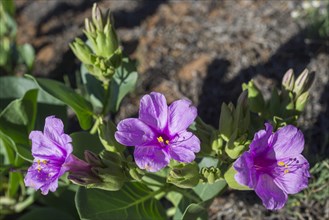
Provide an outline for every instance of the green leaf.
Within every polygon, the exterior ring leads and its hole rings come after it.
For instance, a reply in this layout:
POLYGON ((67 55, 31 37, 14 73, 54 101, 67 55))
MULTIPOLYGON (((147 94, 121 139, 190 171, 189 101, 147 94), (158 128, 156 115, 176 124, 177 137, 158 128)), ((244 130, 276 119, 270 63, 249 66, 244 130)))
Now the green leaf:
POLYGON ((186 209, 182 216, 182 219, 185 220, 195 219, 198 220, 206 220, 208 219, 208 215, 207 208, 202 204, 190 204, 186 209))
POLYGON ((228 169, 224 175, 224 177, 226 181, 230 188, 240 190, 252 190, 248 187, 243 185, 241 185, 238 183, 236 181, 234 177, 237 172, 236 171, 233 167, 232 164, 229 169, 228 169))
POLYGON ((15 16, 15 12, 16 8, 15 5, 14 0, 4 0, 2 1, 1 2, 1 3, 3 7, 5 12, 7 12, 10 16, 14 17, 15 16))
POLYGON ((118 219, 122 220, 127 219, 165 219, 165 213, 159 201, 154 198, 157 192, 150 191, 147 187, 139 183, 126 183, 120 191, 107 191, 96 189, 88 189, 80 187, 76 195, 75 202, 76 200, 76 206, 81 219, 103 220, 104 219, 118 219))
POLYGON ((88 72, 88 71, 85 66, 86 65, 81 64, 80 72, 81 74, 82 81, 84 85, 87 92, 88 92, 89 100, 91 103, 95 112, 101 112, 103 108, 103 102, 105 98, 104 88, 103 87, 101 82, 88 72))
POLYGON ((127 58, 123 58, 125 59, 122 59, 122 65, 118 68, 117 68, 115 73, 110 83, 110 100, 109 104, 110 106, 110 110, 114 113, 118 111, 121 102, 124 97, 125 96, 134 89, 137 81, 138 75, 135 68, 135 63, 134 63, 127 58))
POLYGON ((78 118, 81 128, 85 130, 89 129, 91 127, 93 118, 92 117, 93 114, 92 109, 92 105, 86 100, 72 89, 66 86, 62 83, 54 80, 46 79, 36 79, 31 76, 28 76, 37 82, 40 87, 45 91, 56 98, 60 100, 66 104, 71 107, 76 114, 78 118))
POLYGON ((104 121, 99 127, 98 132, 101 142, 105 148, 106 149, 109 151, 116 152, 122 152, 126 149, 124 146, 117 142, 114 136, 114 134, 117 130, 115 125, 112 121, 106 122, 104 121))
POLYGON ((36 117, 37 105, 37 99, 38 89, 33 89, 28 91, 27 91, 23 98, 15 100, 8 105, 0 114, 0 130, 14 140, 16 144, 29 145, 28 136, 30 132, 34 127, 36 117))
POLYGON ((46 216, 46 218, 48 220, 56 220, 61 219, 70 220, 74 220, 74 217, 66 213, 54 208, 47 207, 45 208, 35 208, 29 212, 19 218, 18 220, 44 220, 46 216))
POLYGON ((65 126, 66 125, 67 117, 67 109, 64 103, 50 95, 42 90, 31 80, 21 77, 6 76, 4 77, 0 77, 0 110, 4 109, 9 103, 16 99, 22 98, 27 91, 33 89, 39 89, 38 96, 38 102, 37 106, 38 112, 34 129, 39 130, 43 130, 45 118, 50 115, 55 115, 63 120, 65 126))
POLYGON ((1 163, 2 167, 3 165, 14 164, 15 160, 15 154, 14 152, 15 148, 15 144, 11 138, 6 135, 2 132, 0 130, 0 155, 1 153, 4 157, 4 158, 3 162, 1 159, 1 163))
POLYGON ((104 149, 98 137, 98 136, 90 134, 90 133, 83 131, 79 132, 77 132, 70 134, 70 135, 72 139, 73 151, 74 155, 82 159, 84 158, 84 152, 85 150, 89 150, 97 154, 104 150, 104 149))
POLYGON ((19 55, 23 61, 24 63, 27 67, 29 71, 31 71, 34 63, 35 57, 35 53, 33 47, 29 44, 23 44, 18 47, 18 51, 19 55))
POLYGON ((184 215, 187 213, 194 213, 195 220, 198 216, 202 219, 203 214, 205 213, 200 209, 199 205, 207 209, 207 207, 211 202, 213 198, 225 189, 227 185, 225 181, 226 180, 220 180, 212 184, 199 184, 191 190, 177 190, 184 196, 183 198, 179 203, 174 216, 174 219, 183 219, 184 215), (189 208, 190 204, 195 204, 195 205, 189 208), (195 211, 198 210, 197 214, 196 215, 195 211), (186 210, 188 209, 192 209, 190 211, 186 210))

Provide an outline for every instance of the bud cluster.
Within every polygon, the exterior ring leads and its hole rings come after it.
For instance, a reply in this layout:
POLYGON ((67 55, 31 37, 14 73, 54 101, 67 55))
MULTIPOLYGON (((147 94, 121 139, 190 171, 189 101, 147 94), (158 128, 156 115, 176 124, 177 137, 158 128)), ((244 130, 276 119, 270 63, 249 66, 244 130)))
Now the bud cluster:
POLYGON ((201 176, 201 182, 212 184, 217 180, 221 178, 221 173, 220 169, 212 166, 213 167, 203 167, 200 172, 201 176))
POLYGON ((231 103, 228 104, 224 103, 222 104, 221 111, 219 126, 219 130, 220 136, 223 141, 219 141, 221 144, 224 140, 226 142, 225 147, 225 151, 230 158, 235 159, 240 155, 249 144, 248 139, 248 131, 250 123, 250 117, 248 103, 248 95, 247 91, 243 91, 239 97, 237 102, 236 107, 231 103))
POLYGON ((107 82, 111 79, 115 72, 115 69, 121 65, 122 56, 122 52, 119 46, 119 41, 113 25, 113 20, 109 11, 107 11, 104 15, 99 8, 95 2, 92 11, 92 20, 86 19, 85 22, 85 28, 84 32, 87 38, 87 42, 83 42, 81 39, 77 38, 75 40, 70 46, 72 50, 79 60, 84 64, 88 71, 98 79, 103 82, 107 82))
POLYGON ((314 81, 315 76, 314 72, 309 72, 306 68, 295 80, 295 77, 292 69, 289 69, 285 74, 282 81, 282 88, 279 92, 275 87, 272 91, 272 94, 270 99, 265 102, 261 93, 257 86, 251 81, 247 84, 243 84, 243 89, 248 91, 248 101, 249 107, 251 111, 256 113, 260 116, 265 119, 272 119, 274 123, 279 127, 283 126, 287 124, 295 124, 298 117, 303 110, 307 102, 309 96, 309 92, 310 88, 314 81))

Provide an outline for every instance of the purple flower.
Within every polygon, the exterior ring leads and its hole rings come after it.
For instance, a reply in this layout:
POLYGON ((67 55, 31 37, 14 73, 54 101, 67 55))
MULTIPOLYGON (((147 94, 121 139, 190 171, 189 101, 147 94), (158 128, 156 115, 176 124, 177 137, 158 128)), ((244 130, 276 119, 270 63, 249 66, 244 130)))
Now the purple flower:
POLYGON ((34 158, 33 164, 28 170, 24 180, 26 186, 32 187, 36 190, 41 189, 42 194, 47 195, 49 190, 53 192, 58 188, 58 180, 66 171, 73 171, 90 170, 89 164, 77 158, 71 154, 73 150, 71 143, 72 140, 70 136, 64 133, 64 127, 62 121, 52 116, 46 117, 45 123, 44 132, 38 131, 32 131, 29 136, 32 142, 32 154, 34 158))
POLYGON ((200 141, 196 136, 186 130, 195 119, 197 115, 197 109, 191 105, 191 102, 186 100, 178 100, 174 102, 168 107, 164 95, 153 92, 149 95, 143 96, 140 102, 139 119, 131 118, 122 120, 117 127, 118 131, 115 133, 115 137, 118 142, 127 146, 135 146, 134 156, 136 164, 142 169, 152 172, 158 171, 169 164, 171 158, 178 161, 187 163, 192 162, 195 158, 195 153, 200 152, 200 141))
POLYGON ((245 185, 255 190, 256 194, 261 198, 264 205, 267 209, 275 210, 283 207, 287 200, 288 194, 295 194, 307 187, 309 176, 310 178, 309 168, 309 164, 305 158, 301 155, 304 147, 304 138, 302 132, 292 125, 288 125, 280 129, 276 132, 272 133, 273 128, 270 124, 266 123, 266 130, 262 130, 256 133, 248 151, 243 153, 240 158, 238 158, 234 164, 234 167, 237 172, 235 176, 236 181, 241 185, 245 185))

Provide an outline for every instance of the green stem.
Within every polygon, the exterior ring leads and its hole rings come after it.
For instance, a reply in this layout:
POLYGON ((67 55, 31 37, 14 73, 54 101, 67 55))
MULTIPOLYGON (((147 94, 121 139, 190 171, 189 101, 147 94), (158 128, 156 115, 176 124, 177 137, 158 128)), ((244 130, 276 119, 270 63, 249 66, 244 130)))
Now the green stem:
POLYGON ((109 87, 110 81, 105 81, 103 84, 104 89, 105 93, 105 98, 103 104, 103 108, 102 115, 106 115, 109 111, 109 106, 108 102, 110 97, 110 89, 109 87))
POLYGON ((96 119, 96 120, 91 130, 90 129, 90 134, 95 134, 96 133, 98 128, 101 123, 102 119, 101 117, 97 118, 96 119))

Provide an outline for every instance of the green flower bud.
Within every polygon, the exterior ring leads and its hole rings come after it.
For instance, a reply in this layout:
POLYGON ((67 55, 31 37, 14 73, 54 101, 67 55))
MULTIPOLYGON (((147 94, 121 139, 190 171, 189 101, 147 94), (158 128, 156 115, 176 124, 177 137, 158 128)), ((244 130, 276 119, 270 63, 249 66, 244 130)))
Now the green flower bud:
POLYGON ((299 95, 309 90, 313 83, 315 78, 315 73, 313 72, 309 73, 309 72, 306 68, 298 77, 294 85, 294 89, 293 91, 296 95, 296 97, 299 97, 299 95))
POLYGON ((209 183, 209 184, 213 184, 217 180, 221 178, 221 173, 220 169, 212 166, 213 167, 203 167, 200 172, 200 174, 202 178, 202 182, 209 183))
POLYGON ((106 167, 110 168, 114 166, 121 167, 122 165, 122 159, 119 153, 107 151, 102 151, 99 155, 103 165, 106 167))
POLYGON ((233 131, 233 117, 232 112, 234 111, 234 107, 233 104, 227 105, 224 102, 221 107, 221 111, 219 123, 219 131, 222 137, 225 141, 228 141, 233 131))
POLYGON ((123 185, 126 181, 126 177, 122 168, 118 166, 110 166, 112 167, 105 168, 93 167, 92 170, 102 181, 103 182, 94 185, 93 187, 103 189, 103 190, 116 191, 121 189, 123 185))
POLYGON ((248 90, 248 101, 249 107, 252 112, 259 113, 263 112, 263 111, 265 107, 265 102, 263 96, 261 92, 258 88, 254 83, 252 79, 251 81, 248 82, 248 84, 242 84, 243 90, 248 90))
POLYGON ((84 155, 86 162, 92 166, 99 166, 99 167, 103 166, 102 162, 99 156, 96 154, 90 151, 86 150, 84 151, 84 155))
POLYGON ((293 91, 294 87, 295 81, 294 73, 292 69, 289 69, 285 74, 283 77, 282 82, 282 86, 285 90, 289 91, 293 91))
POLYGON ((78 185, 83 186, 90 188, 93 187, 98 184, 102 182, 100 178, 95 175, 84 172, 76 172, 69 174, 68 179, 73 182, 73 183, 78 185))
POLYGON ((247 96, 248 92, 247 91, 243 91, 240 95, 237 102, 237 106, 233 116, 234 117, 233 130, 238 129, 238 135, 243 134, 247 132, 249 128, 250 118, 249 110, 248 105, 248 100, 247 96))
POLYGON ((75 41, 71 44, 69 45, 73 52, 80 61, 85 64, 91 64, 91 59, 90 57, 92 53, 92 51, 88 45, 84 43, 81 39, 77 38, 75 38, 75 41))
POLYGON ((85 21, 85 33, 90 43, 95 54, 106 59, 108 59, 118 50, 119 46, 119 41, 117 35, 113 26, 113 22, 110 14, 108 10, 104 17, 96 3, 94 3, 92 11, 92 22, 87 19, 85 21))
POLYGON ((306 104, 309 96, 309 92, 305 92, 303 93, 297 98, 296 103, 296 109, 298 112, 302 112, 303 111, 306 104))
POLYGON ((191 188, 197 185, 199 181, 199 170, 198 165, 194 162, 186 164, 182 163, 180 163, 172 167, 167 177, 167 182, 175 185, 181 188, 191 188))

